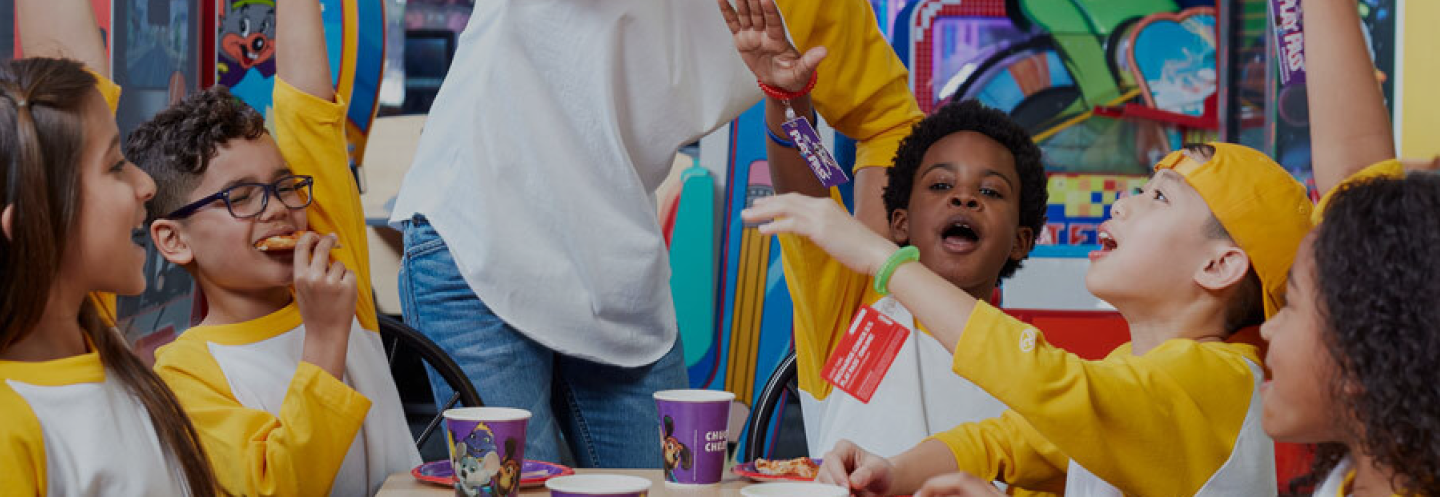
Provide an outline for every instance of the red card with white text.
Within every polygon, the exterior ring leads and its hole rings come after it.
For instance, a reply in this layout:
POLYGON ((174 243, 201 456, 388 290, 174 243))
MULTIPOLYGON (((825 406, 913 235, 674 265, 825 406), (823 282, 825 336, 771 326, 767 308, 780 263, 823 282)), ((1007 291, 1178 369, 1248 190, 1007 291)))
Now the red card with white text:
POLYGON ((911 332, 907 327, 869 306, 862 306, 852 320, 851 326, 825 364, 822 375, 825 380, 864 403, 869 402, 911 332))

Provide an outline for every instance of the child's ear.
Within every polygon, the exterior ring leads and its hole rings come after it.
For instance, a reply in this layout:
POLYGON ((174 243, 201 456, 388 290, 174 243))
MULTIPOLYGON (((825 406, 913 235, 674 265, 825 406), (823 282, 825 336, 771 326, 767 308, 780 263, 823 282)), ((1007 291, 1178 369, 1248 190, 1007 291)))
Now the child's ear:
POLYGON ((908 221, 908 211, 905 209, 897 209, 889 215, 890 227, 890 237, 892 241, 898 244, 908 243, 910 238, 908 232, 909 228, 908 221))
POLYGON ((1033 229, 1028 227, 1019 227, 1016 232, 1016 238, 1009 257, 1011 260, 1018 261, 1023 260, 1030 252, 1033 249, 1035 240, 1035 233, 1033 229))
POLYGON ((1242 249, 1233 245, 1227 244, 1217 250, 1195 274, 1194 279, 1196 283, 1207 290, 1218 291, 1237 284, 1245 278, 1250 268, 1250 263, 1248 257, 1242 249))
POLYGON ((182 235, 180 221, 163 219, 152 222, 149 229, 152 240, 158 252, 167 260, 177 265, 184 266, 190 264, 194 259, 193 252, 182 235))

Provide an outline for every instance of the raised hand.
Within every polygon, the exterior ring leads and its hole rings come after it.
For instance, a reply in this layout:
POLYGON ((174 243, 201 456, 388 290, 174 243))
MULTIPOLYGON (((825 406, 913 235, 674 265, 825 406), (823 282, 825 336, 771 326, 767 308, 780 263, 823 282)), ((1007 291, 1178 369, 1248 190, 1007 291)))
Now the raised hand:
POLYGON ((321 237, 313 233, 306 233, 301 237, 294 251, 293 271, 296 300, 305 326, 306 334, 302 359, 322 368, 338 379, 343 378, 349 334, 356 310, 357 284, 355 275, 340 262, 330 260, 330 252, 338 241, 334 234, 321 237))
POLYGON ((810 239, 838 261, 857 272, 873 275, 898 248, 893 242, 882 237, 851 216, 837 203, 829 198, 808 196, 793 193, 757 199, 753 206, 742 211, 742 219, 748 222, 769 221, 757 228, 762 234, 793 233, 810 239))
POLYGON ((920 491, 914 494, 914 497, 996 497, 1006 495, 990 483, 966 472, 957 472, 936 477, 927 481, 920 491))
POLYGON ((886 458, 870 453, 847 440, 841 440, 832 450, 825 454, 817 476, 818 482, 842 486, 851 489, 853 495, 864 497, 888 495, 894 478, 894 467, 886 458))
POLYGON ((817 67, 826 55, 826 48, 814 47, 802 55, 788 40, 780 14, 773 0, 734 0, 736 4, 733 8, 728 0, 716 0, 733 36, 736 47, 743 60, 760 82, 788 91, 800 91, 807 85, 817 67))

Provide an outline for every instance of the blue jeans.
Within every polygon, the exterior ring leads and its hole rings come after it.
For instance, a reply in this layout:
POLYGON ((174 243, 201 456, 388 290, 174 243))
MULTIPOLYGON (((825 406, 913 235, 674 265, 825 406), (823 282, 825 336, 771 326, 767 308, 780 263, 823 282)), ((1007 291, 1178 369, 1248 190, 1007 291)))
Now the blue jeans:
MULTIPOLYGON (((533 414, 527 426, 526 459, 560 462, 562 434, 580 467, 629 468, 661 468, 656 406, 652 394, 659 390, 688 387, 687 373, 678 339, 672 349, 654 364, 636 368, 617 367, 565 356, 530 339, 497 317, 465 282, 444 240, 423 217, 418 216, 404 225, 404 254, 398 280, 405 322, 433 340, 458 363, 472 381, 486 405, 527 409, 533 414)), ((451 397, 454 391, 427 364, 432 390, 439 405, 451 397)), ((577 330, 576 340, 585 339, 577 330)))

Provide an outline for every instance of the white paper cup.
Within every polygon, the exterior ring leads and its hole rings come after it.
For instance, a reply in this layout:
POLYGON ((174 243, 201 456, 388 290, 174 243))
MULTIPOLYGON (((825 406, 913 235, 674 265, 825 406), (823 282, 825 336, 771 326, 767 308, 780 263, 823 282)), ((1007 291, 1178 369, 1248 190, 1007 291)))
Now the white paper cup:
POLYGON ((747 486, 741 490, 741 495, 747 497, 849 497, 849 491, 842 487, 816 483, 792 482, 779 482, 777 483, 766 483, 747 486))
POLYGON ((545 482, 545 486, 550 490, 552 497, 639 497, 645 495, 651 487, 650 480, 634 476, 599 474, 586 474, 553 478, 545 482))

